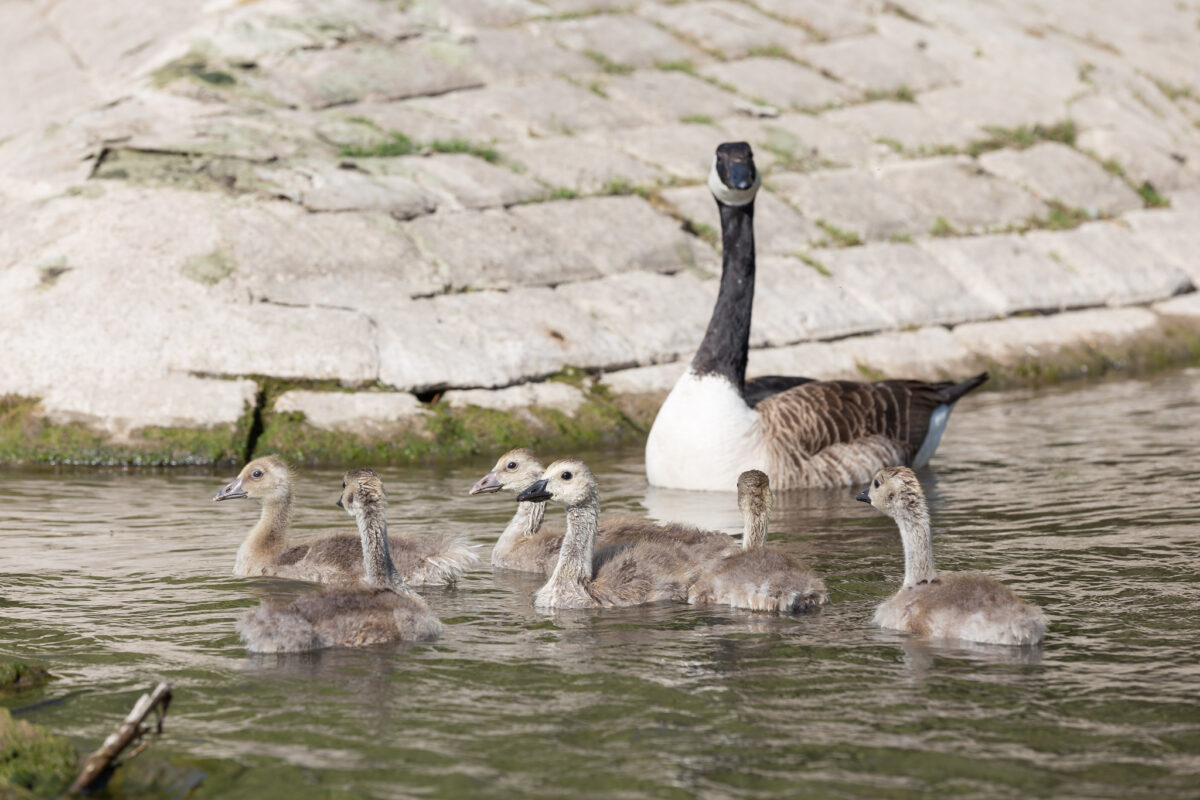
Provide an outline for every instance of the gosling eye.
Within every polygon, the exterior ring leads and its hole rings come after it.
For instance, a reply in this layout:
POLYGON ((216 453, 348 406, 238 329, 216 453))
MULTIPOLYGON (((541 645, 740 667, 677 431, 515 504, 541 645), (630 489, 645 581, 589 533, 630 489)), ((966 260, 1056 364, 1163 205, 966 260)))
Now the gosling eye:
POLYGON ((565 471, 561 473, 561 479, 565 481, 570 481, 573 477, 571 471, 565 471))
POLYGON ((344 481, 343 480, 342 488, 344 489, 347 487, 347 483, 344 481))
POLYGON ((873 483, 873 487, 875 488, 879 488, 880 486, 880 481, 876 478, 873 483))
POLYGON ((251 472, 251 477, 255 479, 259 479, 263 477, 264 472, 260 469, 256 469, 251 472))
POLYGON ((507 462, 506 469, 509 470, 515 470, 518 464, 514 461, 507 462))

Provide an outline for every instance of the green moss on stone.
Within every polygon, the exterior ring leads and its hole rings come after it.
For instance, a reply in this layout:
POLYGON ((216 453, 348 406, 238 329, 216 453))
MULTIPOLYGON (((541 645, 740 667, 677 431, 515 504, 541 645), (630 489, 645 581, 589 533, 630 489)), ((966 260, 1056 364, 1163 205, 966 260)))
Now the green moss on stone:
POLYGON ((52 423, 43 417, 37 399, 9 395, 0 397, 0 463, 31 463, 151 466, 184 465, 203 465, 241 462, 253 417, 251 409, 235 425, 208 429, 149 427, 131 432, 128 437, 116 442, 106 434, 77 423, 52 423))
POLYGON ((0 692, 7 692, 20 691, 44 685, 51 679, 45 667, 30 665, 17 661, 12 662, 0 662, 0 692))
POLYGON ((76 771, 78 756, 74 746, 68 739, 52 735, 40 727, 23 720, 14 720, 8 709, 0 708, 0 797, 13 798, 56 797, 65 789, 76 771))
POLYGON ((209 58, 202 50, 194 49, 180 58, 170 62, 152 73, 151 82, 158 89, 181 80, 188 79, 210 87, 227 88, 234 86, 237 82, 235 76, 228 71, 211 66, 209 58))
POLYGON ((184 262, 181 272, 184 276, 201 284, 211 286, 216 284, 233 274, 236 264, 232 255, 229 251, 223 248, 219 248, 208 253, 191 257, 184 262))
POLYGON ((1025 149, 1043 141, 1056 141, 1074 147, 1077 133, 1075 123, 1068 119, 1048 126, 1038 125, 1007 128, 996 126, 984 126, 989 137, 971 142, 967 148, 968 154, 974 157, 989 151, 1006 148, 1025 149))
POLYGON ((354 158, 395 157, 411 154, 417 149, 412 140, 402 132, 391 130, 383 140, 367 145, 349 144, 342 147, 339 154, 343 157, 354 158))

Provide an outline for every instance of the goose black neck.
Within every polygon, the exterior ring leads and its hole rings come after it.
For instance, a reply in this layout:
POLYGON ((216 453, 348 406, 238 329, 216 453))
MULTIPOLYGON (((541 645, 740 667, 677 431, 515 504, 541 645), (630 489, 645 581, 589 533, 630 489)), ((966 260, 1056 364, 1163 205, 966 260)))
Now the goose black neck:
POLYGON ((692 371, 698 375, 719 375, 727 379, 740 393, 743 389, 747 362, 755 279, 755 253, 753 223, 754 203, 732 207, 718 201, 722 226, 723 260, 722 276, 717 300, 704 338, 692 362, 692 371))

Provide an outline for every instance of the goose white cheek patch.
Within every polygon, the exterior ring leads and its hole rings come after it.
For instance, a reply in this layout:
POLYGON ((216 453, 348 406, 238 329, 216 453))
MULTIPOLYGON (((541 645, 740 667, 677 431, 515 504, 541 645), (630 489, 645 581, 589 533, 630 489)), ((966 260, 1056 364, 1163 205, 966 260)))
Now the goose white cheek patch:
POLYGON ((754 184, 746 190, 736 190, 725 185, 719 177, 716 166, 716 158, 714 157, 713 165, 708 178, 708 187, 718 201, 729 206, 741 206, 746 205, 753 201, 761 185, 761 174, 756 170, 754 184))

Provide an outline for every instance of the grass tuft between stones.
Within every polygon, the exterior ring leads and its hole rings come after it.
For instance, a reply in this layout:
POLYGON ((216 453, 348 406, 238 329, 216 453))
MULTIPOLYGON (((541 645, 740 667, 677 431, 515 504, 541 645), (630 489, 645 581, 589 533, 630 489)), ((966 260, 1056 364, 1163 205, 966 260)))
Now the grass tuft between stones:
POLYGON ((1007 128, 996 126, 985 126, 988 137, 971 142, 967 147, 967 153, 974 157, 993 150, 1008 148, 1013 149, 1026 149, 1044 141, 1055 141, 1074 147, 1077 131, 1073 120, 1067 119, 1048 126, 1038 125, 1007 128))

